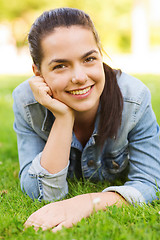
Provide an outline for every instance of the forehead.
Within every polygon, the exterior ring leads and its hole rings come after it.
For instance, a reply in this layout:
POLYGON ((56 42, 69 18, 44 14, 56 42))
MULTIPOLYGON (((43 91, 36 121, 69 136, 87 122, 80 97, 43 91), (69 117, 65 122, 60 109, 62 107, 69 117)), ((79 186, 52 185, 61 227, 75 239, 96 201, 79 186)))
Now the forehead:
POLYGON ((70 51, 70 55, 71 53, 75 53, 78 51, 87 51, 93 48, 97 50, 98 48, 95 38, 92 31, 90 29, 79 26, 73 26, 69 27, 59 27, 54 30, 54 32, 50 33, 50 34, 43 38, 41 43, 43 54, 44 57, 52 53, 54 53, 54 55, 59 55, 63 54, 63 55, 69 51, 70 51))

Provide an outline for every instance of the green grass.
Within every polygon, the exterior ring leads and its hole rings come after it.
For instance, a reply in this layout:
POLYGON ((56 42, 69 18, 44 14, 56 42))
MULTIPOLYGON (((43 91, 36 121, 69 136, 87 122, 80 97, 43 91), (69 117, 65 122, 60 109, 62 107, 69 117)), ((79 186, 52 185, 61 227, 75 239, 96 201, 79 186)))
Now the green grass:
MULTIPOLYGON (((160 210, 160 201, 155 201, 151 204, 143 207, 138 207, 128 206, 124 208, 110 207, 105 212, 101 211, 92 215, 89 219, 84 219, 71 229, 65 229, 55 234, 49 231, 43 232, 40 230, 37 232, 30 228, 23 232, 23 224, 30 214, 44 205, 44 203, 34 202, 22 193, 19 184, 18 174, 19 169, 16 140, 16 135, 12 129, 14 116, 13 117, 12 106, 13 102, 11 94, 14 88, 21 82, 27 78, 26 76, 0 76, 0 239, 33 239, 37 240, 54 239, 59 240, 63 239, 70 240, 76 239, 77 240, 94 240, 92 239, 101 240, 113 239, 124 240, 124 239, 131 240, 139 240, 144 239, 150 240, 159 239, 160 231, 160 216, 158 213, 160 210)), ((135 75, 140 79, 148 86, 152 94, 152 103, 159 125, 160 123, 160 94, 160 76, 150 75, 135 75)), ((85 183, 73 181, 69 183, 70 192, 69 197, 88 192, 104 190, 103 189, 107 186, 101 183, 95 184, 86 181, 85 183)))

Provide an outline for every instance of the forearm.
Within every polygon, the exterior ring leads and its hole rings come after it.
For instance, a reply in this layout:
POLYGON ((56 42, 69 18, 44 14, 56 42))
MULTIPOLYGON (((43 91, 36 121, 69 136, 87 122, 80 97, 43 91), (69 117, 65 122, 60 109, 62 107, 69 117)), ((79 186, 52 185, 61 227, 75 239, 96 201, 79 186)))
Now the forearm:
POLYGON ((48 229, 49 228, 53 228, 52 231, 55 232, 62 229, 62 225, 63 226, 68 228, 71 227, 81 220, 83 218, 89 217, 90 215, 96 211, 101 210, 106 210, 106 207, 109 206, 113 205, 122 206, 122 204, 127 204, 126 202, 121 196, 114 192, 107 192, 103 193, 91 193, 79 195, 72 198, 61 201, 60 201, 46 205, 31 215, 28 219, 25 224, 26 227, 31 226, 33 225, 36 230, 40 227, 44 230, 48 229))
POLYGON ((54 174, 60 171, 66 167, 68 165, 70 150, 72 138, 72 132, 73 128, 74 120, 73 116, 69 115, 68 116, 61 118, 55 119, 55 121, 53 125, 49 136, 46 144, 43 151, 41 159, 41 166, 46 169, 49 173, 54 174))

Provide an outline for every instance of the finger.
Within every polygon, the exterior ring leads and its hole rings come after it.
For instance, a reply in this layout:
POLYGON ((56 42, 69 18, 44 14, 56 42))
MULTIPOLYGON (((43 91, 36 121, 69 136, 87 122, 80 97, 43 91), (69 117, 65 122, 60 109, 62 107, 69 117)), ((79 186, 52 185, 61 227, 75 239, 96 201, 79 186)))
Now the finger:
POLYGON ((58 225, 63 221, 62 217, 57 217, 49 216, 48 212, 47 214, 37 214, 33 213, 27 220, 24 224, 24 227, 27 228, 33 226, 36 231, 40 228, 45 231, 45 230, 50 229, 58 225), (45 217, 48 216, 47 218, 45 217))
POLYGON ((44 225, 41 226, 41 227, 43 231, 45 231, 51 228, 51 227, 44 225))
POLYGON ((53 95, 51 90, 49 86, 47 86, 47 92, 52 98, 53 95))
POLYGON ((54 233, 58 231, 62 230, 63 227, 67 228, 71 228, 73 225, 72 221, 66 221, 64 222, 63 222, 58 225, 52 229, 53 234, 54 233))
POLYGON ((44 83, 45 82, 43 78, 38 76, 35 76, 33 77, 28 80, 30 86, 31 85, 37 83, 44 83))
MULTIPOLYGON (((50 209, 50 205, 52 204, 47 204, 49 205, 46 205, 36 211, 30 215, 24 224, 25 227, 34 226, 40 226, 45 225, 46 219, 50 219, 51 218, 46 217, 48 218, 45 217, 48 216, 49 211, 50 209)), ((49 225, 47 224, 46 224, 47 226, 49 225)))
POLYGON ((34 225, 37 226, 35 225, 39 226, 39 223, 37 222, 36 221, 34 218, 33 219, 31 215, 26 221, 24 224, 25 227, 34 226, 34 225))
POLYGON ((37 232, 39 230, 40 226, 38 225, 34 225, 34 230, 37 232))
POLYGON ((41 85, 40 87, 39 85, 38 91, 40 94, 41 95, 42 94, 43 96, 44 92, 48 94, 50 96, 52 96, 52 92, 50 88, 46 85, 41 85))
POLYGON ((36 92, 41 95, 42 93, 42 96, 45 91, 49 96, 52 96, 53 95, 51 90, 49 86, 45 83, 43 82, 44 83, 40 82, 35 82, 37 83, 33 83, 31 87, 32 91, 36 93, 36 92))
POLYGON ((28 81, 34 81, 35 82, 36 81, 41 82, 45 82, 44 78, 41 76, 35 76, 28 81))
POLYGON ((29 227, 34 226, 34 228, 39 228, 39 224, 32 221, 28 221, 28 220, 24 223, 24 227, 25 229, 29 227))
POLYGON ((59 225, 53 228, 52 231, 53 233, 57 233, 55 232, 62 230, 63 225, 59 224, 59 225))
POLYGON ((41 225, 40 223, 32 222, 34 221, 29 221, 27 220, 24 225, 24 230, 29 227, 33 226, 35 231, 38 231, 39 227, 40 228, 44 231, 49 229, 53 227, 53 226, 46 223, 41 225))
POLYGON ((30 216, 26 221, 24 224, 25 227, 36 226, 36 227, 40 226, 44 223, 43 220, 43 214, 41 214, 37 211, 32 214, 30 216))

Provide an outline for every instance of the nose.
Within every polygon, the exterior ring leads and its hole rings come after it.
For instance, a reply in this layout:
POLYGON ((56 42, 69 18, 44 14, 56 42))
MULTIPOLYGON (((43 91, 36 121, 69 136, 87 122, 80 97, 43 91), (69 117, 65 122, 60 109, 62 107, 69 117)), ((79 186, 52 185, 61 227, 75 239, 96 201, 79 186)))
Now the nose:
POLYGON ((72 79, 72 83, 77 84, 84 84, 86 82, 88 78, 86 73, 83 68, 84 67, 77 66, 74 70, 72 79))

